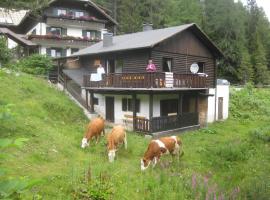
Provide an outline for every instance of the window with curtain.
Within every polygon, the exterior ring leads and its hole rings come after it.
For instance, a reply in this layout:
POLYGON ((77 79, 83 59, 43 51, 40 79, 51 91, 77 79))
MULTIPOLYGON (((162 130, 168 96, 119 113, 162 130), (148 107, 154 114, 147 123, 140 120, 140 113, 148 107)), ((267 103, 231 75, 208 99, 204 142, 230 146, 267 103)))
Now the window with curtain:
POLYGON ((57 14, 58 16, 62 15, 66 15, 67 14, 67 10, 63 9, 59 9, 57 10, 57 14))
POLYGON ((163 67, 162 65, 163 69, 163 72, 172 72, 172 58, 163 58, 163 67))
MULTIPOLYGON (((132 108, 132 99, 128 98, 122 98, 122 111, 128 111, 132 112, 133 111, 132 108)), ((138 99, 136 99, 136 106, 135 104, 136 108, 136 112, 139 113, 140 111, 140 100, 138 99)))
POLYGON ((84 16, 84 12, 80 11, 76 11, 75 13, 75 17, 78 18, 83 17, 84 16))

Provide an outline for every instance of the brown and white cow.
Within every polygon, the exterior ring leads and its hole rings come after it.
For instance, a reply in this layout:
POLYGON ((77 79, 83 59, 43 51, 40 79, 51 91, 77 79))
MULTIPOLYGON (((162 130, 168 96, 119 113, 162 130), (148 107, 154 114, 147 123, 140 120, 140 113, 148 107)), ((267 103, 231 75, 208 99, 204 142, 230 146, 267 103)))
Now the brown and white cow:
POLYGON ((154 140, 152 140, 148 146, 148 148, 144 155, 144 156, 141 160, 141 169, 142 171, 147 169, 152 162, 152 164, 153 168, 156 165, 160 158, 163 154, 169 154, 174 155, 179 154, 180 156, 180 152, 182 149, 182 143, 180 139, 176 136, 173 136, 169 137, 164 137, 154 140))
POLYGON ((84 138, 83 137, 81 147, 84 148, 88 146, 89 146, 89 142, 91 141, 94 136, 96 140, 96 144, 99 141, 102 131, 104 136, 105 134, 105 122, 103 118, 102 117, 98 117, 94 119, 88 124, 87 130, 86 130, 84 138))
POLYGON ((117 149, 120 144, 124 143, 125 147, 126 150, 127 148, 127 143, 126 132, 123 126, 119 125, 118 126, 114 126, 114 127, 111 132, 111 133, 108 134, 107 139, 107 144, 108 156, 109 162, 113 162, 114 160, 117 149))

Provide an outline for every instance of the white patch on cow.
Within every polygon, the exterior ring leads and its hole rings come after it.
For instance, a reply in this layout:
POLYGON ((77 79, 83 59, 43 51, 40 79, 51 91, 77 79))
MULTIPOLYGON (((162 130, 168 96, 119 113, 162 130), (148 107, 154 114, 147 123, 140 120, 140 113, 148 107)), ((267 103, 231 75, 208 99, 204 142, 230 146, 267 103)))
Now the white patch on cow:
POLYGON ((81 148, 85 148, 85 147, 89 146, 89 144, 87 140, 87 138, 83 138, 82 141, 81 148))
POLYGON ((165 145, 162 141, 158 140, 154 140, 154 142, 156 142, 159 146, 161 148, 167 149, 166 150, 165 154, 168 154, 169 152, 165 145))
POLYGON ((157 157, 154 157, 153 160, 152 164, 152 168, 154 168, 158 161, 157 157))
POLYGON ((178 143, 176 141, 174 149, 173 154, 179 154, 180 147, 178 143))
POLYGON ((148 164, 145 168, 144 163, 142 158, 141 161, 141 171, 143 171, 147 169, 151 163, 151 162, 150 160, 148 164))
POLYGON ((114 160, 116 153, 115 155, 116 151, 117 150, 109 150, 108 154, 109 162, 112 162, 110 163, 114 162, 114 160))
POLYGON ((171 138, 175 140, 176 144, 177 142, 177 137, 175 136, 171 136, 171 138))

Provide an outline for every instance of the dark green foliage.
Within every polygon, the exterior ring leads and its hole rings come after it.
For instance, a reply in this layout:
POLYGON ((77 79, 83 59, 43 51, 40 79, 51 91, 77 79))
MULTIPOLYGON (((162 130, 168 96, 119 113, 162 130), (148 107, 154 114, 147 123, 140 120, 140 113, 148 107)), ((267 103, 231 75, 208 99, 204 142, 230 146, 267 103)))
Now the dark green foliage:
POLYGON ((16 67, 22 71, 26 73, 37 75, 47 75, 50 69, 52 69, 53 65, 51 58, 50 58, 46 56, 37 54, 34 54, 21 60, 16 64, 16 67))
POLYGON ((9 50, 7 46, 7 42, 6 39, 0 36, 0 66, 2 66, 10 62, 11 58, 12 55, 11 50, 9 50))
POLYGON ((201 26, 203 29, 224 53, 225 57, 219 61, 219 77, 225 78, 234 83, 238 82, 245 84, 248 82, 253 82, 256 84, 269 84, 270 52, 270 24, 262 9, 258 7, 255 0, 250 0, 247 8, 240 1, 236 3, 232 0, 169 0, 165 1, 157 0, 97 0, 95 1, 111 10, 116 10, 116 14, 110 13, 116 15, 119 25, 117 33, 120 34, 141 31, 143 23, 148 22, 153 23, 154 28, 158 28, 179 25, 187 23, 195 23, 201 26))

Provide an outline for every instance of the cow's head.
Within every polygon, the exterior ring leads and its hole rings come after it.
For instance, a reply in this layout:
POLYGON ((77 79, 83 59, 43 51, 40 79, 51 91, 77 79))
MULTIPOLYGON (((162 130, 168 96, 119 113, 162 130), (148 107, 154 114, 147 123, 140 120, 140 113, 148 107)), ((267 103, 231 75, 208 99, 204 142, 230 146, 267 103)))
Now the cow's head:
POLYGON ((82 141, 81 148, 85 148, 85 147, 89 146, 89 144, 87 138, 83 138, 82 141))
POLYGON ((141 169, 142 171, 146 170, 149 166, 151 162, 151 161, 144 158, 142 159, 141 160, 141 169))
POLYGON ((114 159, 116 154, 116 150, 109 150, 108 152, 108 156, 109 162, 112 162, 110 163, 114 162, 114 159))

